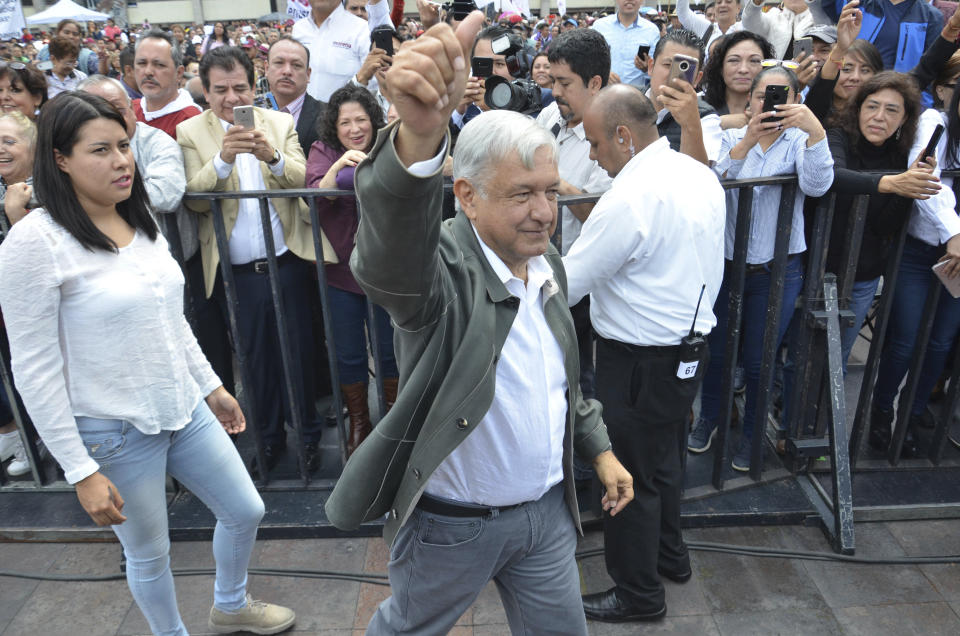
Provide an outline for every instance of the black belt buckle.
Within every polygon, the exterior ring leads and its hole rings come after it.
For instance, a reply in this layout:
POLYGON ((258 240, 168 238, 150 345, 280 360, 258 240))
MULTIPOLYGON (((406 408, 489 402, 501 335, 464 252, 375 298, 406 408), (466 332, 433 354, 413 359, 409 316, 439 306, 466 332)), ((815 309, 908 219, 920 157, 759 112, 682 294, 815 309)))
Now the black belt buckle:
POLYGON ((253 264, 253 269, 254 273, 259 274, 267 274, 269 270, 267 260, 262 260, 260 261, 255 261, 253 264))

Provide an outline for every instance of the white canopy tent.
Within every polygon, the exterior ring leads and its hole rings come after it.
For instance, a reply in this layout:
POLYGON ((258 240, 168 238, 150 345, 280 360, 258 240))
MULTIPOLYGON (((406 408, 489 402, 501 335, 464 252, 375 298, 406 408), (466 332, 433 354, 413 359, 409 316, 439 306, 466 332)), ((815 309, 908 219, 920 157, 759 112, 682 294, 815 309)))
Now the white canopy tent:
POLYGON ((103 13, 85 8, 69 0, 60 0, 56 4, 44 11, 35 14, 27 18, 26 22, 31 25, 44 24, 53 24, 65 19, 71 19, 79 21, 77 22, 90 21, 102 22, 112 17, 110 14, 103 13))

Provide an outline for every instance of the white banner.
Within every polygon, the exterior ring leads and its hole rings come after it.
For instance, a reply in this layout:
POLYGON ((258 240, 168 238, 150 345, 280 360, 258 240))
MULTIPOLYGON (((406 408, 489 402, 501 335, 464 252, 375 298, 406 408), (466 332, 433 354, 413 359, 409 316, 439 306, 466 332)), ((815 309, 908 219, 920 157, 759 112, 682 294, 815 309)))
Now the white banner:
POLYGON ((566 14, 566 1, 564 0, 558 0, 557 4, 558 6, 558 16, 562 16, 566 14))
POLYGON ((22 34, 22 30, 26 25, 20 0, 0 0, 0 38, 6 39, 13 38, 19 39, 22 34))
POLYGON ((308 0, 287 0, 287 6, 286 13, 289 19, 298 20, 311 14, 311 9, 308 0))

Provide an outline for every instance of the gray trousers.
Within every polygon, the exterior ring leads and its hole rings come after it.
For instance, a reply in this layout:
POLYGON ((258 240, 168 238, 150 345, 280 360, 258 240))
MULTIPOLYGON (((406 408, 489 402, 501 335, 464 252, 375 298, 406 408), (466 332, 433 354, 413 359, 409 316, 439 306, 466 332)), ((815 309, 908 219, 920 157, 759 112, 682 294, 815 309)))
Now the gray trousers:
POLYGON ((417 635, 446 635, 492 579, 498 587, 512 635, 587 635, 586 623, 581 600, 579 574, 575 559, 576 531, 563 497, 563 487, 560 483, 538 500, 495 516, 468 518, 442 516, 417 509, 400 530, 391 551, 389 578, 393 595, 381 604, 369 623, 366 634, 373 636, 402 634, 417 635))

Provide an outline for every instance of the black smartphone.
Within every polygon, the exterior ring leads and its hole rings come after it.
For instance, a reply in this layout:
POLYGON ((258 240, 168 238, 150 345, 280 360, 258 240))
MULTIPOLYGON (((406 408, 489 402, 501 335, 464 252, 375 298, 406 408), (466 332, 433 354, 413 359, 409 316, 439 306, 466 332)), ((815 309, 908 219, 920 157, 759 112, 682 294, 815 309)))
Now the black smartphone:
POLYGON ((936 148, 945 129, 941 123, 935 129, 921 157, 921 161, 923 161, 928 157, 936 158, 936 148))
POLYGON ((487 78, 493 75, 493 57, 476 57, 476 56, 471 59, 472 76, 483 79, 487 78))
MULTIPOLYGON (((762 112, 776 111, 775 105, 788 103, 789 87, 785 85, 768 85, 765 90, 762 112)), ((765 121, 780 121, 783 117, 769 117, 765 121)))
POLYGON ((650 45, 639 45, 637 55, 642 61, 649 53, 650 45))
POLYGON ((451 8, 455 20, 460 21, 466 18, 470 12, 477 8, 473 0, 453 0, 451 8))
POLYGON ((374 29, 371 33, 371 38, 375 47, 385 51, 387 55, 392 57, 394 54, 392 30, 383 29, 374 29))

